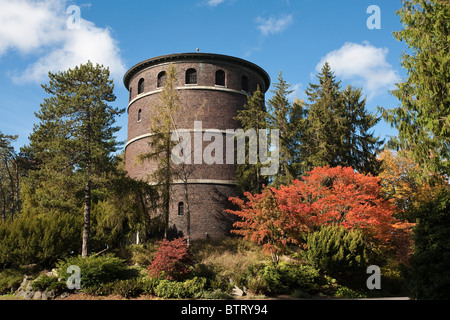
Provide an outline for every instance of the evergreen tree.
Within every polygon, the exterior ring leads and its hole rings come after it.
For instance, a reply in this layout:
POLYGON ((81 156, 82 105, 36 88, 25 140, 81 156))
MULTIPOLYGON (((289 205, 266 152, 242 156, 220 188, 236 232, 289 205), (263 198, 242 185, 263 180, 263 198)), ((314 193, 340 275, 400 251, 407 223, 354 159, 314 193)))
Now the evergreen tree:
POLYGON ((341 165, 350 166, 360 172, 371 173, 376 176, 380 169, 381 162, 377 160, 377 154, 385 140, 380 140, 379 137, 375 137, 373 132, 368 132, 382 119, 369 112, 365 108, 366 98, 362 99, 361 88, 355 89, 349 85, 342 93, 344 108, 343 107, 344 119, 343 133, 341 137, 341 141, 343 147, 339 156, 341 165))
POLYGON ((15 216, 19 211, 20 204, 19 193, 20 190, 19 185, 20 178, 19 180, 20 173, 18 157, 11 143, 17 139, 17 136, 5 135, 0 130, 0 209, 3 220, 9 218, 13 220, 15 216))
MULTIPOLYGON (((244 130, 254 129, 258 137, 261 130, 266 131, 267 127, 267 122, 266 120, 268 116, 265 105, 264 96, 260 89, 259 84, 257 89, 248 99, 242 110, 238 110, 238 115, 234 118, 239 121, 242 128, 244 130)), ((236 179, 240 190, 242 194, 246 191, 253 193, 260 193, 264 184, 267 185, 268 181, 268 177, 260 175, 260 171, 262 166, 258 158, 257 164, 249 164, 249 147, 246 143, 246 164, 238 164, 236 172, 236 179)), ((259 151, 259 139, 257 138, 258 149, 259 151)))
POLYGON ((333 166, 339 165, 338 155, 341 147, 340 139, 345 128, 342 113, 343 106, 342 99, 340 92, 340 81, 337 81, 328 63, 326 62, 318 76, 319 84, 310 84, 306 91, 310 103, 307 107, 308 115, 303 128, 304 136, 301 146, 302 164, 304 171, 308 171, 315 167, 328 165, 333 166))
POLYGON ((365 105, 366 100, 362 98, 361 89, 355 89, 350 86, 341 91, 340 85, 330 67, 326 62, 318 76, 319 84, 310 84, 306 92, 310 103, 307 108, 307 116, 302 125, 302 141, 300 145, 301 163, 304 171, 308 171, 318 166, 350 166, 359 172, 376 174, 379 168, 379 162, 376 158, 376 154, 384 141, 380 140, 370 130, 381 119, 366 110, 365 105))
POLYGON ((300 130, 304 114, 303 102, 297 100, 291 103, 288 98, 291 93, 290 86, 283 78, 280 71, 277 83, 274 84, 273 97, 268 100, 268 123, 270 129, 278 129, 280 133, 279 141, 280 145, 280 171, 278 175, 272 183, 275 186, 284 185, 288 184, 299 175, 299 162, 297 148, 300 138, 301 131, 300 130))
POLYGON ((424 176, 428 176, 427 172, 435 172, 446 175, 450 174, 450 77, 450 57, 449 53, 450 41, 450 2, 446 0, 403 0, 403 8, 397 11, 404 26, 403 30, 394 33, 396 40, 405 41, 411 53, 402 53, 402 66, 409 72, 406 80, 397 84, 397 89, 391 93, 401 101, 401 106, 388 110, 381 108, 383 118, 394 127, 398 129, 398 137, 391 140, 391 145, 399 150, 407 150, 416 162, 420 164, 424 170, 424 176))
POLYGON ((416 212, 416 216, 418 223, 414 229, 413 236, 415 247, 415 251, 409 260, 410 264, 407 277, 411 290, 412 299, 425 299, 446 300, 450 299, 450 243, 448 240, 450 236, 450 193, 447 188, 443 188, 435 198, 423 204, 416 212))
POLYGON ((109 79, 110 73, 108 69, 88 62, 67 71, 54 73, 49 73, 50 83, 42 86, 51 97, 44 99, 40 110, 36 115, 40 122, 34 129, 30 137, 30 146, 24 149, 35 161, 35 170, 28 178, 28 195, 31 199, 29 208, 36 204, 46 207, 56 207, 75 211, 79 204, 73 194, 80 194, 83 202, 83 220, 82 255, 87 256, 89 251, 90 227, 90 218, 93 187, 100 182, 103 176, 113 170, 113 152, 117 151, 118 143, 113 135, 121 128, 114 126, 115 117, 123 113, 124 109, 114 108, 107 104, 116 100, 113 82, 109 79))

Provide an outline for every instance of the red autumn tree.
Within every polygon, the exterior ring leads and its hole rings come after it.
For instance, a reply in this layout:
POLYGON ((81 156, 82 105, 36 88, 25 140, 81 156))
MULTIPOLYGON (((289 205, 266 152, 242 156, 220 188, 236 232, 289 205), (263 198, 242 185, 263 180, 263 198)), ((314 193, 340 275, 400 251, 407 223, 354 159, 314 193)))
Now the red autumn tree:
POLYGON ((154 259, 148 269, 149 276, 158 277, 162 276, 168 280, 177 280, 181 279, 190 272, 190 267, 193 266, 193 259, 185 239, 181 238, 174 239, 176 240, 169 241, 165 239, 160 242, 160 245, 154 259))
POLYGON ((380 187, 379 178, 355 172, 351 167, 328 167, 318 167, 307 173, 302 180, 294 180, 291 185, 274 188, 266 188, 261 194, 253 195, 247 193, 246 197, 250 200, 246 201, 239 198, 229 198, 233 203, 239 206, 241 210, 228 210, 228 212, 238 216, 242 219, 234 224, 237 229, 232 231, 243 236, 247 239, 264 245, 264 250, 271 252, 273 256, 281 252, 287 244, 292 243, 297 244, 302 242, 304 236, 307 232, 316 230, 322 225, 339 225, 349 229, 356 228, 361 229, 367 235, 379 243, 387 243, 395 233, 403 229, 405 225, 393 217, 397 209, 393 204, 380 196, 380 187))

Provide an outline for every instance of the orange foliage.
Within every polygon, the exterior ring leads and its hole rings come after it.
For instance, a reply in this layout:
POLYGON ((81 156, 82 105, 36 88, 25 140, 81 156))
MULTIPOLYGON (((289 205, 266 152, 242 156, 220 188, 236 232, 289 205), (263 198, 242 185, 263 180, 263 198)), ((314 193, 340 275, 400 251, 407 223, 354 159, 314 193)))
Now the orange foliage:
MULTIPOLYGON (((418 179, 424 176, 422 168, 409 157, 399 155, 389 150, 385 150, 379 155, 378 159, 382 161, 381 171, 379 175, 380 181, 382 187, 381 191, 383 196, 388 199, 392 199, 398 208, 403 211, 407 211, 418 208, 420 204, 425 202, 432 198, 436 195, 440 188, 444 187, 446 183, 441 177, 435 175, 433 185, 423 179, 418 179)), ((432 177, 431 173, 428 173, 428 177, 432 177)))
POLYGON ((264 250, 272 252, 280 252, 289 243, 300 244, 308 231, 316 230, 322 225, 339 225, 349 229, 356 228, 363 230, 369 237, 380 243, 386 243, 393 239, 393 235, 411 226, 395 219, 394 215, 398 211, 393 203, 380 196, 380 178, 358 173, 349 167, 328 167, 318 167, 307 173, 302 180, 294 180, 291 185, 274 188, 267 188, 260 194, 253 195, 246 193, 247 201, 237 198, 229 198, 233 203, 239 206, 241 210, 226 210, 242 219, 235 223, 235 233, 243 235, 246 239, 257 243, 264 244, 264 250))

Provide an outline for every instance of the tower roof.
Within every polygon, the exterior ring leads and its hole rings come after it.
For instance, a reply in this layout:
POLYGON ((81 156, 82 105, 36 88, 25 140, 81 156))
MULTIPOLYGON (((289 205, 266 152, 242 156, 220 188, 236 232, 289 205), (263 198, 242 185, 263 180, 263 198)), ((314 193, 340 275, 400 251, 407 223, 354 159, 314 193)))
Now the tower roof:
POLYGON ((202 53, 196 52, 194 53, 184 53, 172 54, 160 56, 143 61, 135 65, 126 72, 123 79, 125 87, 129 90, 129 83, 133 76, 140 71, 148 67, 164 63, 177 62, 226 62, 245 67, 252 70, 258 74, 264 79, 265 89, 266 91, 270 86, 271 81, 270 77, 264 69, 253 63, 246 60, 235 57, 225 55, 209 53, 202 53))

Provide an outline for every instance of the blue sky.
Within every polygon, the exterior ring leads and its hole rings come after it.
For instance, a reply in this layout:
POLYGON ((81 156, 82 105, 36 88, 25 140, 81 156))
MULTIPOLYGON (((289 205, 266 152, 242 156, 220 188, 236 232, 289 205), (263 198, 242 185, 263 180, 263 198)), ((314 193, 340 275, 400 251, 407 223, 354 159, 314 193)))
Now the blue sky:
MULTIPOLYGON (((89 59, 109 67, 115 82, 116 107, 127 107, 128 94, 122 83, 123 74, 136 63, 146 59, 165 54, 200 51, 230 55, 246 59, 264 68, 275 83, 280 71, 295 91, 292 97, 305 98, 304 92, 310 82, 316 83, 316 76, 325 60, 329 61, 342 86, 351 85, 362 88, 367 100, 367 108, 373 112, 378 105, 388 108, 398 106, 398 102, 389 92, 399 80, 407 75, 400 65, 402 51, 407 49, 405 44, 395 40, 391 32, 401 30, 400 18, 394 12, 402 7, 400 0, 195 0, 168 0, 162 1, 126 0, 0 0, 0 130, 5 134, 18 134, 19 138, 15 145, 17 149, 28 143, 28 137, 38 119, 34 117, 46 95, 40 83, 47 83, 47 71, 65 70, 89 59), (379 6, 381 29, 369 29, 366 23, 373 13, 366 10, 371 5, 379 6), (72 4, 79 8, 79 20, 76 11, 66 12, 72 4)), ((397 133, 386 124, 381 122, 375 129, 375 133, 383 137, 397 133)), ((117 138, 125 142, 127 134, 127 114, 118 118, 118 125, 123 126, 117 138)))

